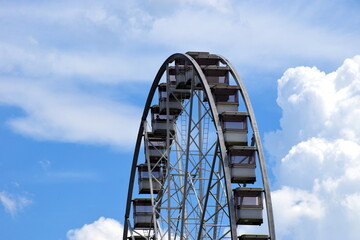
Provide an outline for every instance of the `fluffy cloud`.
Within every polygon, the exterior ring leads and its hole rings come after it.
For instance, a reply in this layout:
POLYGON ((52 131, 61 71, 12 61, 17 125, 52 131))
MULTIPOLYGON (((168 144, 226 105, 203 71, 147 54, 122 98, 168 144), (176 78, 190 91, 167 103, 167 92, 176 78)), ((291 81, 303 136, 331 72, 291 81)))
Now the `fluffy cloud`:
POLYGON ((268 151, 274 156, 280 157, 285 155, 294 144, 315 137, 330 139, 335 139, 339 138, 352 141, 359 143, 360 126, 353 124, 360 121, 360 56, 355 56, 354 58, 345 60, 342 66, 332 73, 326 74, 315 67, 300 67, 288 69, 278 82, 278 97, 277 102, 284 112, 280 122, 281 126, 281 130, 267 134, 266 138, 268 143, 275 141, 280 144, 268 146, 268 151))
POLYGON ((279 236, 280 234, 280 239, 285 239, 284 236, 287 236, 286 239, 306 239, 304 238, 294 238, 292 235, 297 227, 302 225, 309 231, 311 227, 315 221, 322 221, 324 214, 324 208, 322 200, 320 199, 314 194, 304 190, 299 189, 295 189, 288 187, 284 187, 272 193, 274 209, 277 210, 276 215, 276 229, 279 236))
POLYGON ((7 122, 14 130, 22 134, 39 139, 72 142, 103 144, 108 144, 117 147, 129 147, 135 139, 140 117, 141 110, 134 106, 123 104, 97 97, 81 92, 74 92, 67 90, 60 90, 48 84, 15 79, 9 79, 0 81, 0 103, 18 107, 25 111, 26 116, 11 119, 7 122))
POLYGON ((69 240, 117 240, 122 239, 123 229, 121 224, 115 220, 110 218, 100 217, 98 220, 90 224, 86 224, 79 229, 73 229, 68 231, 67 236, 69 240))
POLYGON ((334 72, 327 74, 315 68, 303 67, 288 69, 278 81, 278 97, 277 101, 283 112, 281 120, 281 129, 266 135, 265 140, 266 147, 272 158, 277 163, 274 171, 276 178, 276 185, 279 189, 273 192, 275 215, 279 239, 306 239, 310 236, 315 239, 355 239, 360 233, 355 220, 359 212, 360 178, 360 129, 356 123, 360 121, 360 55, 344 61, 343 65, 334 72), (328 230, 336 228, 336 233, 328 230))
POLYGON ((293 147, 286 156, 282 159, 280 164, 276 170, 278 180, 282 183, 286 183, 291 186, 299 188, 310 189, 313 187, 320 187, 329 192, 338 192, 345 188, 349 187, 351 189, 357 185, 356 183, 360 180, 360 145, 354 142, 341 139, 331 141, 321 138, 312 138, 298 144, 293 147))
POLYGON ((13 216, 13 217, 20 211, 25 207, 29 205, 32 201, 24 196, 12 194, 4 191, 3 191, 1 192, 0 193, 0 201, 3 206, 4 206, 5 210, 13 216))

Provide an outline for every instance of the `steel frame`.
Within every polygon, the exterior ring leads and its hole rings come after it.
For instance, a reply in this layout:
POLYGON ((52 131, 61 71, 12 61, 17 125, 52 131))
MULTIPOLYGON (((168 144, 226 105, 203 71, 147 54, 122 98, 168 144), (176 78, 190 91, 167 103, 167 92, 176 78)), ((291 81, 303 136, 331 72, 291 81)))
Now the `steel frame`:
MULTIPOLYGON (((218 154, 223 172, 223 176, 217 176, 217 181, 212 185, 214 172, 215 160, 210 164, 206 163, 207 165, 211 165, 210 176, 208 180, 208 190, 203 200, 196 195, 197 203, 201 208, 201 219, 197 239, 199 240, 205 235, 213 239, 216 234, 214 229, 214 236, 210 236, 208 232, 203 233, 203 226, 209 197, 212 193, 209 190, 216 185, 220 187, 220 183, 224 184, 224 188, 227 204, 223 206, 216 205, 218 209, 214 211, 215 216, 221 210, 227 207, 227 216, 229 220, 229 229, 230 235, 233 240, 237 239, 236 223, 235 216, 235 207, 232 198, 232 188, 230 176, 230 171, 223 134, 214 100, 212 96, 210 87, 207 82, 205 76, 197 62, 189 54, 176 53, 167 58, 161 66, 156 75, 152 85, 146 102, 141 120, 133 157, 133 161, 130 176, 125 215, 123 240, 127 240, 128 236, 130 211, 136 173, 136 168, 142 139, 146 131, 146 121, 150 108, 151 103, 159 83, 165 71, 169 74, 167 70, 170 63, 177 59, 189 62, 193 68, 193 74, 197 73, 203 86, 203 91, 207 99, 211 116, 217 135, 216 147, 214 158, 218 154)), ((221 62, 229 67, 232 76, 239 88, 249 116, 254 135, 254 139, 253 143, 256 144, 260 168, 264 190, 270 239, 275 240, 275 231, 269 184, 264 157, 259 133, 255 117, 248 95, 242 82, 238 74, 229 61, 220 55, 215 55, 219 57, 221 62)), ((190 100, 190 116, 188 126, 188 131, 187 141, 185 174, 183 186, 177 186, 182 192, 181 206, 185 206, 187 192, 190 188, 192 183, 188 183, 188 165, 190 161, 190 146, 191 142, 196 142, 194 137, 191 136, 192 124, 196 127, 196 123, 192 122, 194 87, 192 82, 190 100)), ((167 207, 160 206, 160 209, 168 208, 167 220, 169 224, 169 228, 162 236, 167 235, 169 240, 172 239, 170 223, 172 222, 170 199, 172 198, 170 190, 167 191, 169 202, 167 207)), ((180 240, 184 236, 185 217, 186 211, 182 208, 181 215, 181 223, 180 240)), ((167 157, 169 157, 170 139, 169 131, 167 131, 167 157)), ((154 220, 154 230, 157 231, 158 226, 154 212, 153 216, 154 220)), ((204 155, 201 145, 197 148, 201 148, 199 158, 204 155)), ((152 177, 150 173, 150 187, 152 193, 152 177)), ((167 102, 166 112, 169 116, 169 107, 167 102)), ((148 165, 149 173, 151 170, 150 161, 148 161, 148 165)), ((167 179, 169 182, 171 177, 168 173, 167 179)), ((167 87, 169 87, 168 76, 167 77, 167 87)), ((164 195, 159 194, 157 200, 164 195)), ((155 198, 151 193, 152 202, 155 198)), ((168 159, 167 163, 169 168, 170 161, 168 159)), ((179 145, 176 139, 176 148, 179 145)), ((200 122, 198 128, 202 128, 200 122)), ((169 99, 169 92, 166 98, 169 99)), ((169 118, 166 123, 169 124, 169 118)), ((174 140, 176 136, 172 136, 174 140)), ((204 170, 200 165, 200 169, 204 170)))

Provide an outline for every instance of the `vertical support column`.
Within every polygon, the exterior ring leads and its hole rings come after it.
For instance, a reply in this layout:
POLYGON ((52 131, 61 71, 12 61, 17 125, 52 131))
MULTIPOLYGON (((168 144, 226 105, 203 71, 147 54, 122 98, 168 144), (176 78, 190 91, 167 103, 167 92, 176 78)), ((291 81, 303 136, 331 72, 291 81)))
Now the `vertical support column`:
POLYGON ((184 176, 184 183, 183 190, 184 192, 182 202, 182 206, 181 204, 182 210, 181 224, 180 239, 184 239, 184 229, 186 221, 185 217, 186 207, 187 190, 188 180, 188 173, 189 157, 190 151, 191 131, 192 121, 193 103, 194 87, 194 83, 192 80, 191 84, 190 103, 189 117, 188 130, 187 135, 188 133, 187 139, 186 154, 186 158, 184 176))
POLYGON ((198 234, 197 240, 201 240, 203 228, 206 211, 207 206, 209 197, 209 194, 211 190, 211 185, 214 171, 215 171, 216 158, 218 153, 218 147, 219 145, 218 140, 215 147, 214 155, 211 167, 210 175, 209 177, 207 189, 204 201, 203 210, 200 221, 199 233, 198 234))
MULTIPOLYGON (((199 146, 200 150, 199 159, 199 196, 200 202, 203 206, 204 191, 203 190, 203 179, 202 181, 203 175, 203 131, 203 127, 201 119, 203 118, 202 113, 202 105, 201 101, 202 97, 202 92, 200 91, 198 91, 198 120, 199 128, 198 126, 199 138, 199 146)), ((195 81, 195 73, 193 69, 192 71, 192 81, 196 82, 195 81)))
POLYGON ((170 93, 169 95, 170 84, 169 69, 169 65, 167 62, 166 67, 166 89, 167 95, 166 104, 166 108, 167 122, 166 120, 167 125, 166 140, 166 160, 167 158, 166 165, 166 171, 168 175, 168 181, 167 194, 168 200, 167 205, 168 231, 168 240, 171 240, 171 186, 170 182, 171 178, 170 171, 170 153, 169 155, 170 149, 170 140, 169 121, 169 117, 170 113, 169 108, 169 101, 170 93))

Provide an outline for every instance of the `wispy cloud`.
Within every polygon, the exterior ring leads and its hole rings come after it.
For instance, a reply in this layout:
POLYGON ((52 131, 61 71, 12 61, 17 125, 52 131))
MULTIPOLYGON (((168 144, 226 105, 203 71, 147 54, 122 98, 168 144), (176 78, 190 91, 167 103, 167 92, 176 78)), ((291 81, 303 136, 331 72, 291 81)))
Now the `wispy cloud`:
POLYGON ((18 107, 24 110, 26 116, 8 120, 8 124, 19 133, 42 140, 63 141, 96 144, 108 144, 117 147, 124 147, 129 146, 135 137, 139 123, 140 110, 136 107, 100 98, 87 94, 79 92, 64 91, 54 89, 47 84, 38 83, 25 80, 21 81, 17 79, 10 79, 0 82, 0 102, 10 105, 18 107))
POLYGON ((4 191, 3 191, 1 192, 0 193, 0 201, 7 212, 11 214, 13 217, 16 216, 17 213, 27 206, 33 202, 29 199, 23 196, 9 193, 4 191))
MULTIPOLYGON (((91 83, 96 82, 104 84, 112 84, 121 82, 142 81, 149 81, 149 75, 153 74, 156 70, 150 70, 155 68, 162 63, 159 61, 157 65, 151 61, 149 56, 140 56, 137 58, 131 55, 127 55, 121 52, 111 53, 101 53, 87 52, 79 50, 71 51, 66 51, 55 48, 50 49, 45 47, 37 47, 17 46, 12 44, 0 42, 0 53, 2 56, 0 60, 1 67, 0 74, 15 77, 21 76, 32 78, 61 78, 65 81, 79 81, 91 83), (139 68, 144 69, 144 72, 139 72, 139 68)), ((28 39, 29 42, 37 42, 35 38, 30 36, 28 39)))
POLYGON ((42 180, 43 181, 47 183, 71 182, 71 183, 84 181, 88 182, 93 181, 97 181, 101 179, 101 175, 97 172, 92 170, 84 169, 54 169, 52 166, 52 162, 48 160, 40 160, 42 161, 38 161, 38 163, 42 169, 44 174, 42 180))
POLYGON ((42 76, 47 74, 81 76, 100 82, 116 82, 130 80, 145 80, 150 73, 149 67, 156 68, 165 57, 175 51, 201 50, 221 53, 243 65, 258 66, 260 61, 262 68, 282 67, 297 60, 336 62, 359 51, 358 41, 360 37, 360 32, 350 26, 359 24, 357 14, 341 6, 323 1, 296 1, 288 5, 279 1, 269 2, 257 1, 247 2, 208 0, 197 1, 189 0, 174 1, 170 4, 165 1, 152 1, 151 4, 138 1, 113 1, 109 0, 101 3, 90 1, 80 1, 76 3, 36 3, 4 5, 0 13, 0 18, 10 22, 12 27, 4 26, 0 50, 3 54, 1 63, 13 72, 23 71, 23 74, 37 74, 42 76), (323 19, 331 20, 335 13, 341 21, 335 21, 330 29, 323 19), (345 19, 340 12, 348 12, 345 19), (17 34, 12 33, 15 25, 17 34))

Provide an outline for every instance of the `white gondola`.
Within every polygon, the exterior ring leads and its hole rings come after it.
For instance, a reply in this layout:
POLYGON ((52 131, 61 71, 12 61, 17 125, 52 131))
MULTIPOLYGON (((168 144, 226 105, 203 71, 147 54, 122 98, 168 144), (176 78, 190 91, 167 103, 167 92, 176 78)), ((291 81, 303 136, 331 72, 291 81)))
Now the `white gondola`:
MULTIPOLYGON (((171 68, 169 72, 172 73, 174 72, 174 76, 176 80, 176 89, 191 89, 192 80, 194 80, 194 89, 202 89, 202 85, 199 77, 194 70, 193 65, 182 62, 176 62, 175 66, 171 68)), ((190 94, 186 94, 182 99, 187 98, 189 98, 190 94)), ((170 80, 174 78, 170 75, 170 80)))
POLYGON ((151 189, 150 182, 152 183, 152 187, 153 191, 152 193, 156 194, 160 191, 162 186, 163 176, 162 168, 159 166, 152 166, 150 167, 151 171, 149 173, 148 165, 146 164, 142 164, 138 166, 138 173, 139 193, 142 194, 147 194, 151 193, 151 189), (152 181, 150 181, 150 176, 151 178, 152 181))
POLYGON ((175 60, 175 66, 171 68, 175 69, 174 70, 176 82, 176 88, 179 89, 184 89, 187 87, 185 86, 187 81, 186 77, 186 73, 188 66, 188 64, 183 60, 177 59, 179 60, 175 60))
POLYGON ((185 63, 185 64, 183 67, 184 71, 183 69, 184 76, 180 78, 179 77, 179 81, 177 81, 177 87, 181 87, 186 89, 190 89, 193 87, 194 89, 199 90, 203 88, 201 81, 199 76, 194 69, 194 67, 190 64, 185 63), (194 84, 192 87, 192 81, 194 84))
POLYGON ((168 130, 170 134, 174 134, 175 130, 175 125, 176 115, 172 115, 160 114, 159 107, 158 105, 155 105, 151 107, 151 115, 152 131, 154 135, 165 136, 166 136, 168 130))
POLYGON ((225 143, 227 146, 232 145, 247 146, 248 144, 248 123, 247 125, 248 114, 245 112, 223 112, 220 117, 222 124, 224 136, 225 143))
MULTIPOLYGON (((212 54, 211 54, 208 52, 190 52, 192 51, 186 53, 189 55, 196 60, 196 61, 200 66, 203 69, 208 66, 219 66, 220 64, 220 60, 219 56, 212 54)), ((216 81, 214 82, 218 82, 220 81, 216 81)), ((228 80, 227 83, 225 84, 228 84, 228 80)), ((225 80, 224 82, 226 82, 225 80)))
POLYGON ((152 229, 154 228, 153 209, 150 198, 136 198, 138 199, 133 199, 133 207, 134 227, 136 229, 152 229))
POLYGON ((239 240, 268 240, 270 239, 268 235, 263 235, 249 234, 245 234, 238 237, 239 240))
POLYGON ((255 171, 256 165, 256 147, 250 146, 232 146, 228 149, 231 171, 231 179, 232 183, 249 183, 253 184, 256 180, 256 175, 255 171))
MULTIPOLYGON (((160 162, 162 163, 166 162, 166 161, 167 142, 166 137, 162 136, 161 135, 157 136, 151 133, 148 133, 148 138, 146 142, 145 140, 145 150, 147 153, 150 163, 156 163, 160 162)), ((170 147, 172 141, 170 138, 169 141, 169 145, 170 147)))
POLYGON ((191 88, 191 84, 192 80, 194 80, 194 84, 193 88, 198 90, 203 88, 201 83, 199 75, 195 72, 193 66, 191 66, 191 65, 187 67, 185 74, 186 83, 185 88, 189 89, 191 88))
POLYGON ((178 115, 181 113, 182 109, 182 103, 181 92, 178 91, 180 90, 176 90, 170 86, 171 90, 170 93, 167 93, 167 85, 165 82, 164 84, 160 84, 158 87, 159 95, 159 110, 161 114, 166 114, 167 112, 167 104, 169 108, 169 114, 172 115, 178 115))
POLYGON ((204 68, 204 72, 206 76, 207 81, 209 85, 228 85, 229 83, 229 67, 222 66, 218 66, 210 65, 211 66, 207 66, 204 68))
POLYGON ((176 87, 176 71, 175 66, 169 66, 168 71, 168 81, 170 85, 176 87))
POLYGON ((213 87, 212 88, 212 94, 213 94, 218 113, 221 114, 224 112, 237 112, 239 104, 238 99, 238 86, 234 86, 230 85, 230 86, 217 85, 213 87))
POLYGON ((263 188, 250 188, 240 187, 233 190, 234 194, 236 213, 236 220, 238 225, 261 225, 263 222, 263 198, 262 200, 263 188))

